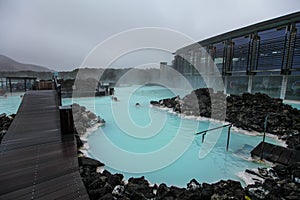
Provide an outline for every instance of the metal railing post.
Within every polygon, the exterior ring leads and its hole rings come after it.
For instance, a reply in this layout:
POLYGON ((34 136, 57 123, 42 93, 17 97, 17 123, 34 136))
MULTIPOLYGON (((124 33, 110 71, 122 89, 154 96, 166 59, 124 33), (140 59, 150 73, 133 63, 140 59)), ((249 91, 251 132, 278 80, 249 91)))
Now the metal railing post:
POLYGON ((264 129, 263 138, 263 142, 265 142, 266 131, 267 129, 267 124, 268 118, 270 114, 268 113, 265 118, 264 125, 264 129))
POLYGON ((202 135, 202 142, 203 144, 205 137, 206 133, 205 131, 202 135))
POLYGON ((226 147, 226 151, 228 151, 230 138, 230 130, 232 126, 232 125, 233 124, 229 125, 228 129, 227 142, 226 147))
POLYGON ((280 115, 277 113, 268 113, 265 118, 264 125, 263 139, 262 141, 261 154, 260 159, 262 160, 263 158, 264 146, 266 135, 267 127, 268 119, 271 114, 276 115, 280 115))

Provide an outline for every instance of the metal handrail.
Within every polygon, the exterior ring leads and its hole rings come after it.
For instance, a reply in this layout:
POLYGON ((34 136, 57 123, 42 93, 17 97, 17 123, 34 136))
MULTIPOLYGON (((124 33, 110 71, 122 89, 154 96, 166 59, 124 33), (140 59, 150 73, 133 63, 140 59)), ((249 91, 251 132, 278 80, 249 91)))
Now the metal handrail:
POLYGON ((260 158, 262 161, 263 157, 264 145, 265 141, 267 128, 268 120, 269 116, 272 115, 280 116, 280 114, 272 112, 268 112, 270 113, 267 113, 266 117, 265 115, 264 126, 262 143, 261 152, 261 158, 260 158))
POLYGON ((231 122, 230 124, 222 125, 224 126, 217 127, 203 131, 197 133, 194 135, 198 135, 202 134, 202 144, 204 141, 204 139, 207 132, 218 129, 223 128, 228 126, 228 134, 227 138, 226 151, 228 151, 230 136, 230 130, 232 126, 231 122))
POLYGON ((218 127, 216 127, 211 129, 199 132, 194 135, 197 135, 202 134, 206 132, 218 129, 223 128, 228 126, 232 126, 232 124, 228 124, 218 127))

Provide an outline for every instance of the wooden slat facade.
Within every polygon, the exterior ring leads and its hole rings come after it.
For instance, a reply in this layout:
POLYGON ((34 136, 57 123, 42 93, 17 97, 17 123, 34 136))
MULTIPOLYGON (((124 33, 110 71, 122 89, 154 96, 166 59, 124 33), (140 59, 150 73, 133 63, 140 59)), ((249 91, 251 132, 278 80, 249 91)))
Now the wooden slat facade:
POLYGON ((59 109, 57 104, 58 100, 56 92, 52 90, 47 90, 43 91, 28 91, 24 96, 16 116, 7 133, 4 137, 0 146, 0 199, 6 200, 13 199, 85 199, 89 199, 79 172, 76 141, 73 136, 62 136, 61 133, 59 109))

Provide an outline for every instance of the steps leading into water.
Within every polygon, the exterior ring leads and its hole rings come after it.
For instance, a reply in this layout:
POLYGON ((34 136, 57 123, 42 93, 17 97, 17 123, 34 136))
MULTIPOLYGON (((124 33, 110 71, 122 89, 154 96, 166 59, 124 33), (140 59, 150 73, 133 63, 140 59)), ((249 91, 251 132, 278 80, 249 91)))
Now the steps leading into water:
POLYGON ((300 162, 300 151, 293 149, 283 147, 265 142, 262 142, 256 146, 251 152, 251 156, 253 157, 257 157, 276 163, 285 165, 289 165, 295 162, 300 162))

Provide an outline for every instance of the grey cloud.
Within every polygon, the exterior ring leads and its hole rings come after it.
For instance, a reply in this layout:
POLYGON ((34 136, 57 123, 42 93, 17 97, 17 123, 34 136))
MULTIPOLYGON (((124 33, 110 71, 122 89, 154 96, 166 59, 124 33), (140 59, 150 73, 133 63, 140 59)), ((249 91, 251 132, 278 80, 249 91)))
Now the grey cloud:
MULTIPOLYGON (((288 0, 284 1, 278 0, 253 0, 249 1, 233 0, 229 1, 211 0, 191 0, 187 1, 179 0, 154 0, 150 1, 130 0, 123 1, 119 0, 112 0, 108 1, 100 0, 43 0, 39 1, 31 0, 0 0, 0 53, 11 57, 21 62, 43 65, 53 69, 62 70, 73 69, 80 66, 84 59, 95 46, 109 37, 122 31, 135 28, 146 27, 160 27, 172 29, 179 31, 197 40, 201 40, 227 31, 268 19, 300 10, 300 1, 296 0, 288 0)), ((125 59, 127 64, 130 63, 130 59, 125 59)), ((170 59, 168 55, 165 59, 170 59)), ((118 66, 122 66, 121 62, 118 66)))

